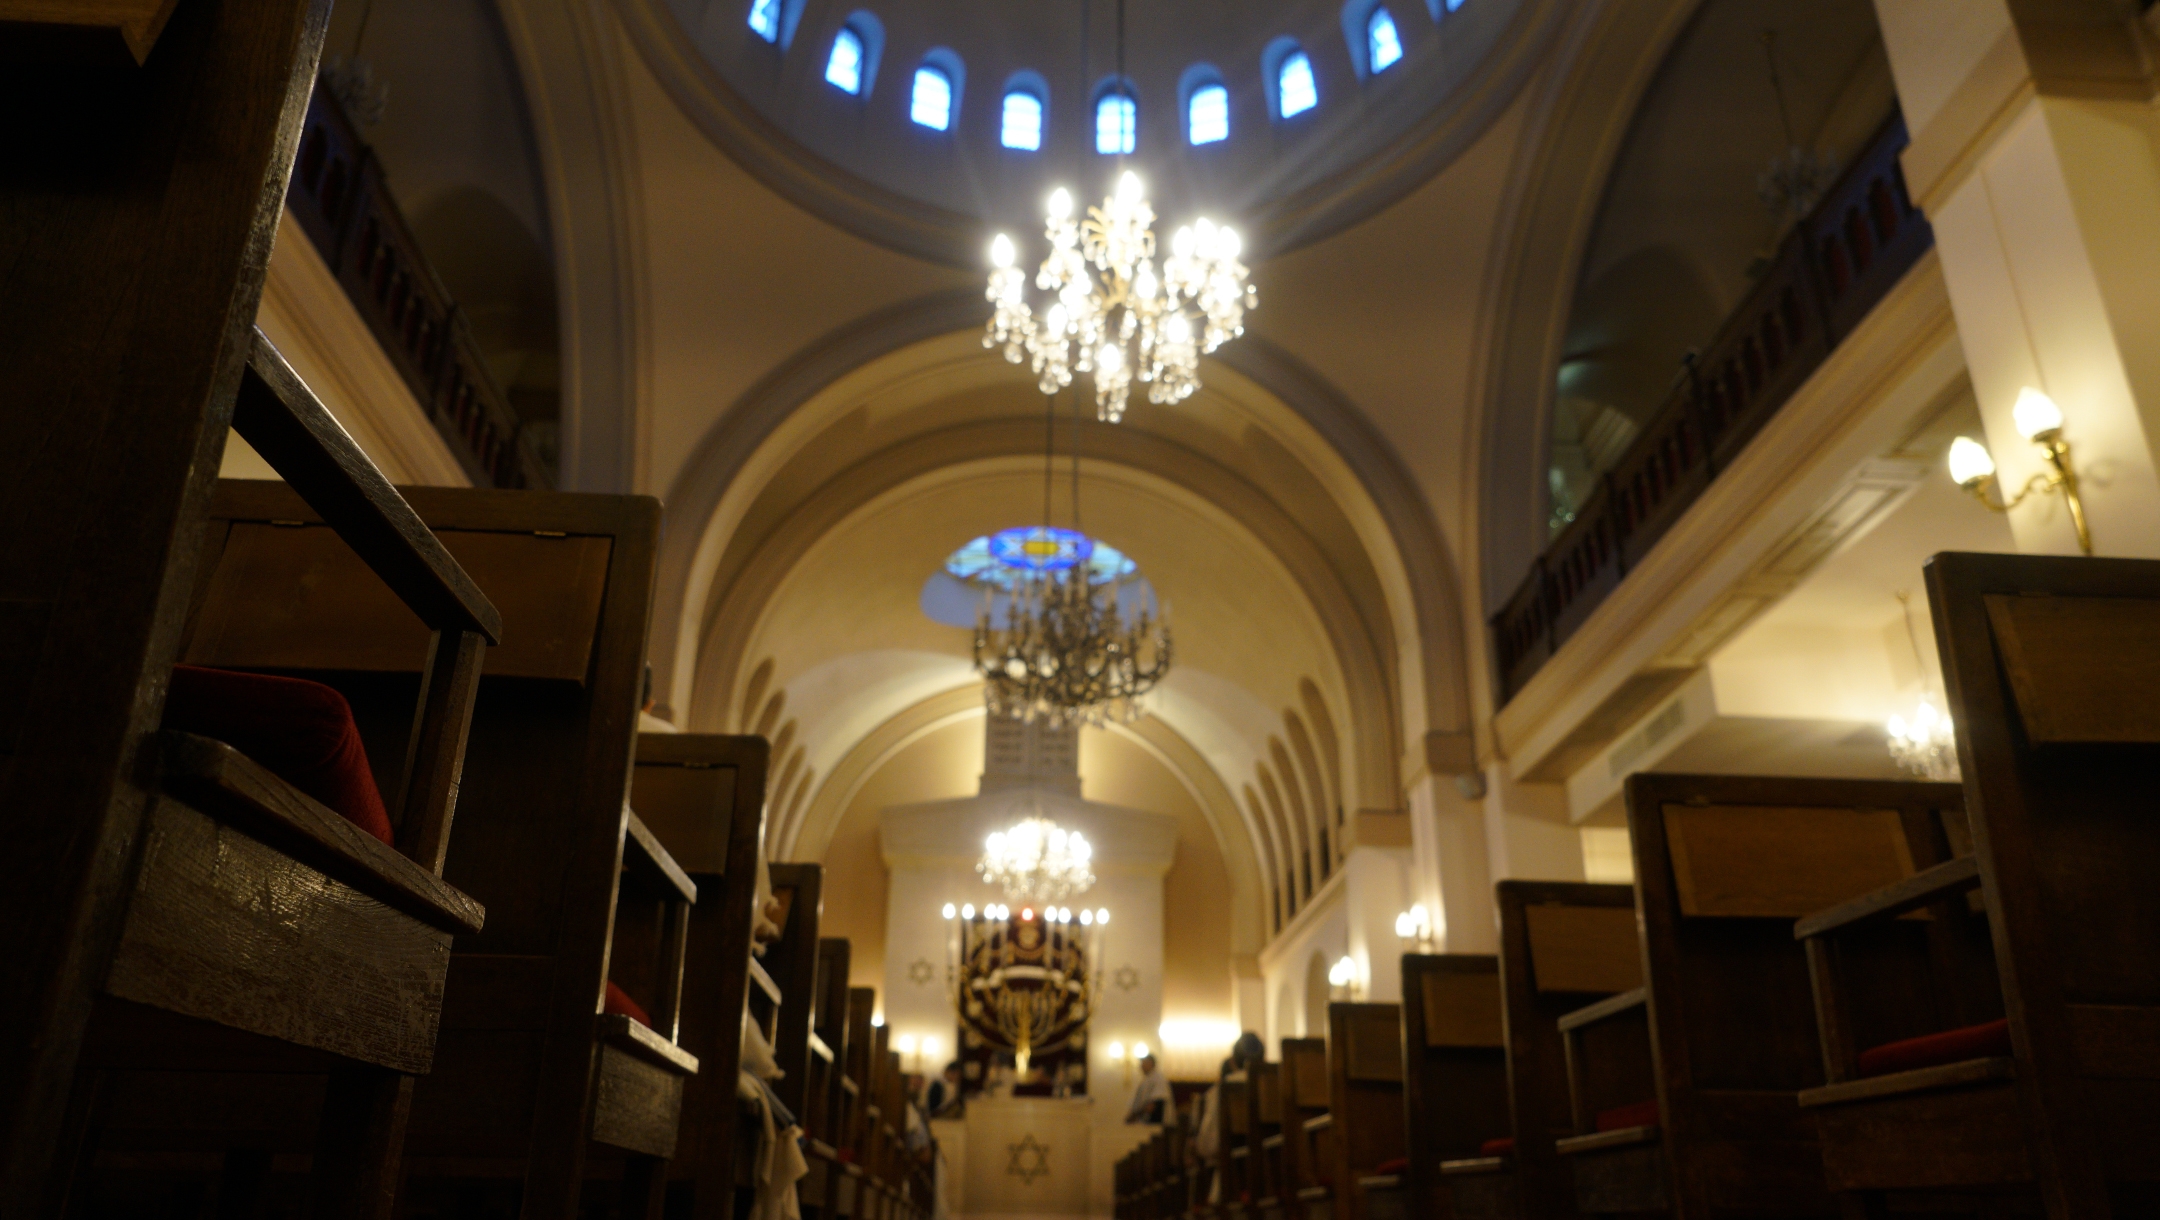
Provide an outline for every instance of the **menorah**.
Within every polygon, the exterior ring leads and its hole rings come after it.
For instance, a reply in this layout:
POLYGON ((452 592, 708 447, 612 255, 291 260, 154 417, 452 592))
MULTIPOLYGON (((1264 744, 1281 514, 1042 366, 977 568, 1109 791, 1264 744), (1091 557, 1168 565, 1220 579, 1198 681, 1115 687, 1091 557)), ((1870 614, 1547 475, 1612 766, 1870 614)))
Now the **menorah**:
POLYGON ((1055 907, 1039 912, 1024 906, 1017 914, 1001 904, 957 914, 949 904, 944 910, 953 927, 947 943, 947 979, 961 1027, 995 1049, 1012 1051, 1017 1072, 1025 1076, 1032 1056, 1058 1051, 1082 1041, 1099 993, 1100 979, 1096 969, 1107 912, 1084 912, 1088 922, 1076 928, 1071 910, 1055 907))

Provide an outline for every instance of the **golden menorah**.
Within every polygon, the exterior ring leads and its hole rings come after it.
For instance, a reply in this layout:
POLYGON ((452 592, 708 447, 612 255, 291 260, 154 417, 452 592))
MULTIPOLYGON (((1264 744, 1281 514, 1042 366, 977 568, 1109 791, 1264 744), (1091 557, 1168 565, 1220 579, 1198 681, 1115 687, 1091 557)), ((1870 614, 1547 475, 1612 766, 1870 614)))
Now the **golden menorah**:
POLYGON ((1071 922, 1071 915, 1055 908, 1041 913, 1025 907, 1016 915, 998 906, 975 916, 957 918, 954 935, 948 939, 948 983, 961 1026, 994 1048, 1012 1051, 1017 1071, 1025 1075, 1032 1055, 1057 1051, 1084 1035, 1098 996, 1100 980, 1094 965, 1100 949, 1100 925, 1084 930, 1071 922))

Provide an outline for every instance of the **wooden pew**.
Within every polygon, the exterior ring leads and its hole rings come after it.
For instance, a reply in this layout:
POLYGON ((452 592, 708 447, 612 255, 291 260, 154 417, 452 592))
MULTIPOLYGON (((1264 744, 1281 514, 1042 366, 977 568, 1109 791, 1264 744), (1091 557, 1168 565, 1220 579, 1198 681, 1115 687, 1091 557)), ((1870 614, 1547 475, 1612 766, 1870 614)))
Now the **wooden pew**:
POLYGON ((1249 1163, 1255 1148, 1251 1136, 1251 1123, 1254 1110, 1251 1065, 1234 1070, 1227 1062, 1218 1075, 1222 1110, 1220 1121, 1222 1188, 1220 1192, 1220 1205, 1224 1214, 1234 1217, 1244 1216, 1255 1207, 1249 1163))
POLYGON ((879 1048, 873 1037, 882 1027, 872 1025, 876 1002, 874 989, 849 987, 846 991, 846 1046, 840 1083, 840 1112, 834 1130, 843 1137, 836 1153, 842 1169, 834 1196, 837 1214, 857 1220, 871 1220, 875 1212, 875 1195, 869 1188, 863 1158, 873 1126, 873 1097, 867 1089, 872 1062, 879 1048))
POLYGON ((1508 1084, 1507 1108, 1487 1130, 1476 1156, 1442 1161, 1438 1175, 1448 1214, 1463 1220, 1523 1216, 1564 1218, 1578 1215, 1572 1176, 1555 1155, 1554 1140, 1575 1134, 1560 1018, 1602 998, 1641 987, 1641 952, 1631 886, 1508 880, 1496 884, 1500 939, 1499 969, 1504 1010, 1508 1084))
POLYGON ((1245 1087, 1246 1114, 1243 1123, 1239 1168, 1242 1175, 1240 1198, 1247 1200, 1242 1208, 1249 1215, 1264 1211, 1270 1201, 1276 1197, 1277 1188, 1269 1173, 1268 1141, 1280 1132, 1280 1063, 1259 1062, 1248 1066, 1245 1087))
POLYGON ((2160 830, 2149 780, 2160 763, 2160 564, 2147 561, 1943 553, 1928 562, 1926 577, 1962 765, 1973 853, 1798 922, 1793 933, 1809 949, 1827 1083, 1800 1096, 1820 1131, 1824 1170, 1851 1215, 1877 1216, 1954 1196, 1974 1212, 2079 1217, 2160 1215, 2160 946, 2152 932, 2160 926, 2160 830), (1976 887, 1984 915, 1967 904, 1976 887))
POLYGON ((736 1092, 746 997, 754 986, 750 951, 757 856, 762 842, 763 803, 770 746, 762 738, 690 734, 639 733, 630 791, 631 803, 706 896, 693 915, 686 962, 681 1045, 699 1060, 700 1072, 685 1082, 680 1129, 668 1170, 669 1209, 702 1220, 726 1220, 732 1213, 737 1185, 740 1105, 736 1092))
POLYGON ((1804 954, 1791 937, 1792 919, 1913 874, 1949 855, 1945 815, 1955 820, 1962 803, 1956 786, 1890 782, 1637 774, 1626 785, 1646 969, 1644 987, 1579 1010, 1558 1022, 1566 1041, 1575 1135, 1555 1143, 1573 1171, 1578 1207, 1584 1212, 1643 1211, 1689 1218, 1728 1214, 1827 1216, 1837 1211, 1826 1190, 1812 1121, 1798 1108, 1797 1095, 1824 1080, 1804 954))
MULTIPOLYGON (((269 361, 252 324, 319 49, 326 5, 295 0, 239 0, 217 5, 28 5, 8 4, 6 96, 11 114, 66 115, 65 122, 15 122, 0 199, 0 356, 12 409, 0 412, 0 500, 14 540, 0 566, 0 807, 15 813, 0 870, 0 918, 11 944, 0 967, 0 1216, 59 1213, 99 1119, 99 1079, 85 1048, 165 1068, 201 1065, 214 1050, 291 1056, 335 1077, 315 1174, 318 1215, 376 1215, 387 1200, 406 1073, 427 1069, 447 939, 480 923, 481 907, 442 883, 431 863, 346 835, 346 826, 215 750, 165 745, 158 730, 191 590, 206 507, 230 428, 237 423, 281 473, 338 508, 340 529, 468 668, 499 623, 346 436, 269 361), (287 892, 300 916, 234 955, 224 935, 263 913, 216 903, 203 848, 215 848, 235 893, 287 892), (160 907, 187 909, 188 954, 152 953, 165 978, 145 978, 143 954, 160 907), (263 800, 178 794, 209 757, 263 800), (100 1029, 107 996, 131 993, 138 1030, 100 1029), (94 65, 51 51, 82 39, 113 52, 94 65), (357 939, 317 918, 344 905, 357 939)), ((430 782, 391 796, 434 841, 449 834, 451 802, 432 780, 456 760, 457 714, 424 720, 414 745, 430 782)))
POLYGON ((1406 1215, 1405 1164, 1407 1149, 1403 1100, 1404 1074, 1400 1005, 1334 1001, 1329 1005, 1328 1064, 1331 1162, 1325 1166, 1324 1183, 1332 1188, 1335 1220, 1397 1220, 1406 1215))
POLYGON ((1332 1127, 1327 1043, 1324 1038, 1284 1038, 1280 1044, 1280 1119, 1281 1141, 1275 1148, 1279 1161, 1271 1176, 1280 1184, 1276 1196, 1282 1214, 1292 1220, 1331 1220, 1333 1209, 1330 1171, 1332 1127))
POLYGON ((817 971, 813 999, 813 1050, 808 1081, 804 1149, 809 1168, 798 1194, 803 1213, 812 1220, 831 1220, 837 1213, 840 1177, 844 1176, 837 1153, 845 1123, 847 1096, 843 1089, 848 1033, 847 1009, 850 944, 844 938, 822 938, 818 945, 817 971))
MULTIPOLYGON (((461 943, 450 964, 437 1069, 415 1093, 407 1145, 409 1212, 463 1208, 472 1191, 518 1192, 526 1217, 570 1215, 577 1206, 594 1140, 606 1145, 595 1171, 623 1173, 626 1189, 654 1193, 658 1164, 671 1151, 681 1087, 697 1062, 672 1041, 682 938, 663 908, 692 901, 695 887, 625 806, 659 524, 656 502, 643 498, 415 487, 407 498, 480 584, 517 609, 519 627, 478 685, 466 755, 458 840, 445 861, 445 876, 496 909, 484 932, 461 943), (625 963, 618 981, 654 1026, 602 1012, 611 954, 625 963)), ((205 664, 292 670, 323 678, 343 690, 371 744, 386 737, 396 708, 411 706, 421 679, 396 660, 408 642, 316 524, 321 519, 282 484, 225 482, 213 507, 212 572, 186 655, 205 664), (305 596, 288 605, 264 604, 222 584, 253 570, 306 570, 305 596), (317 658, 293 626, 321 622, 374 644, 373 657, 317 658)))
POLYGON ((1484 1145, 1508 1123, 1508 1076, 1498 959, 1490 955, 1404 955, 1402 959, 1402 1050, 1405 1065, 1403 1095, 1408 1161, 1408 1204, 1413 1216, 1449 1215, 1440 1178, 1441 1163, 1479 1158, 1484 1145))
MULTIPOLYGON (((167 731, 162 765, 168 798, 152 810, 144 868, 79 1061, 87 1091, 81 1170, 103 1185, 129 1191, 134 1169, 210 1156, 220 1206, 245 1209, 273 1183, 274 1160, 312 1158, 318 1184, 366 1174, 367 1208, 387 1208, 414 1075, 428 1071, 434 1051, 452 936, 480 931, 482 905, 438 877, 454 810, 483 638, 458 626, 429 628, 348 542, 352 512, 373 513, 380 536, 406 531, 428 543, 432 555, 409 547, 395 561, 463 583, 470 607, 495 613, 477 587, 310 397, 295 397, 287 436, 265 436, 266 448, 317 480, 300 484, 337 511, 318 541, 400 628, 395 661, 412 671, 403 701, 351 709, 362 735, 375 738, 371 783, 396 801, 397 851, 221 741, 167 731), (374 478, 339 482, 292 461, 294 450, 319 440, 313 456, 374 478), (288 1049, 213 1029, 204 1022, 299 1044, 288 1049), (273 905, 254 899, 261 892, 294 896, 273 905)), ((213 507, 183 659, 194 661, 199 629, 222 597, 291 609, 309 573, 271 564, 234 576, 217 562, 226 539, 213 507)), ((301 620, 290 638, 317 657, 340 659, 368 651, 374 640, 301 620)), ((307 395, 258 335, 255 359, 269 377, 251 376, 243 395, 307 395)), ((272 669, 238 648, 212 662, 233 669, 272 669)), ((305 506, 297 492, 278 484, 291 505, 305 506)), ((257 400, 243 414, 273 409, 257 400)))

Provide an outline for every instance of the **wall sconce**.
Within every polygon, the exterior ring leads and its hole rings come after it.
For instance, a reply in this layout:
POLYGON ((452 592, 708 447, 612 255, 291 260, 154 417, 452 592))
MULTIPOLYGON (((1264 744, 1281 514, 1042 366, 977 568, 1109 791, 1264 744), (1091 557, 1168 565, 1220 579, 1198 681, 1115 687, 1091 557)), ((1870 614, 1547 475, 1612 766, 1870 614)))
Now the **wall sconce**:
POLYGON ((1343 998, 1353 1001, 1359 999, 1358 973, 1355 961, 1345 954, 1329 969, 1328 980, 1332 988, 1343 993, 1343 998))
POLYGON ((1992 511, 2006 513, 2037 491, 2062 493, 2084 555, 2094 554, 2068 444, 2062 437, 2063 415, 2052 399, 2037 389, 2025 387, 2012 409, 2016 428, 2039 449, 2050 470, 2035 474, 2022 490, 2007 500, 1991 499, 1988 489, 1996 483, 1996 467, 1985 445, 1962 435, 1952 443, 1947 460, 1952 479, 1992 511))
POLYGON ((1415 944, 1419 952, 1428 953, 1432 951, 1435 938, 1429 914, 1423 904, 1415 904, 1408 910, 1397 915, 1395 923, 1396 934, 1401 939, 1415 944))

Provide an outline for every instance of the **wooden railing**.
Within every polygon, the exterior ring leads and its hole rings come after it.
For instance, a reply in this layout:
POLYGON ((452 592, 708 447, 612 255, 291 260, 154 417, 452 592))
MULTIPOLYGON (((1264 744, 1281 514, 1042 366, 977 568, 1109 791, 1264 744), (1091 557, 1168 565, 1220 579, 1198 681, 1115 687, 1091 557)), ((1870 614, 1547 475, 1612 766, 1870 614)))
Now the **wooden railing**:
POLYGON ((382 168, 326 84, 318 81, 313 93, 286 203, 476 486, 546 489, 553 482, 517 415, 486 366, 465 319, 421 251, 387 186, 382 168))
POLYGON ((1933 244, 1931 227, 1909 199, 1897 158, 1909 140, 1901 116, 1894 112, 1816 207, 1789 233, 1760 281, 1699 355, 1689 358, 1674 390, 1536 563, 1527 578, 1490 623, 1500 700, 1511 699, 1693 503, 1767 421, 1933 244))

